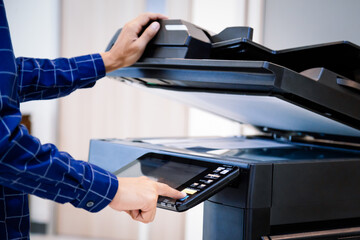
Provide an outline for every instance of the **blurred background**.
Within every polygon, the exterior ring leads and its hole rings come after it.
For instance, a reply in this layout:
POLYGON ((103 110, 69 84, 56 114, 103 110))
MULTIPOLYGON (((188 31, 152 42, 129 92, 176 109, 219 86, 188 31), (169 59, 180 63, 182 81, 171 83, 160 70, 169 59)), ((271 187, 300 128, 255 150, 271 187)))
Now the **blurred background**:
MULTIPOLYGON (((282 49, 320 43, 347 40, 360 45, 360 14, 360 1, 356 0, 221 0, 130 0, 5 0, 6 9, 16 56, 45 58, 68 57, 104 51, 113 34, 127 22, 143 12, 159 12, 173 19, 183 19, 216 33, 229 26, 249 26, 254 28, 254 41, 273 49, 282 49)), ((131 87, 111 79, 103 78, 93 89, 80 90, 67 97, 58 100, 29 102, 21 105, 22 113, 28 117, 32 133, 44 143, 55 143, 62 151, 67 151, 77 159, 87 161, 90 139, 97 138, 165 137, 172 136, 225 136, 242 134, 248 127, 152 94, 131 87)), ((32 232, 32 239, 94 239, 161 240, 165 239, 180 240, 193 240, 202 239, 202 204, 182 214, 159 209, 155 221, 147 225, 135 222, 124 213, 115 212, 108 208, 95 215, 67 204, 62 205, 31 196, 30 201, 32 232)))

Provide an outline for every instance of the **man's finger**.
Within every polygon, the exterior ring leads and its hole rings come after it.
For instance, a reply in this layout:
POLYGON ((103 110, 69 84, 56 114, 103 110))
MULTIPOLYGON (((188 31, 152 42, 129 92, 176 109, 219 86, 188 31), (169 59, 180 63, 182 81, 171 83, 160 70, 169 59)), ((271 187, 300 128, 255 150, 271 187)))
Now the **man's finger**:
POLYGON ((140 45, 144 47, 146 46, 151 39, 155 36, 158 31, 160 27, 160 24, 158 22, 154 22, 149 25, 137 40, 140 45))
POLYGON ((179 191, 173 188, 172 188, 165 184, 161 183, 157 183, 158 187, 158 194, 164 196, 176 199, 178 199, 182 198, 186 196, 186 193, 182 192, 179 191))
POLYGON ((143 219, 141 217, 141 211, 139 210, 130 210, 129 213, 131 217, 135 220, 143 219))

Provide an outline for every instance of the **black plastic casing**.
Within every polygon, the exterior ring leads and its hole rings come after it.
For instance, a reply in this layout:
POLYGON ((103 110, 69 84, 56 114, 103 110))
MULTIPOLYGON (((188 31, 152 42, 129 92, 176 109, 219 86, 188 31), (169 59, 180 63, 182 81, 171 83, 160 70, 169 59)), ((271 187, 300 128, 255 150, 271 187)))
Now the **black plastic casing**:
MULTIPOLYGON (((281 235, 333 229, 360 227, 360 192, 359 188, 360 176, 360 149, 352 154, 355 158, 349 157, 341 158, 340 154, 332 159, 303 159, 278 161, 270 159, 264 162, 249 159, 215 156, 184 149, 169 148, 161 145, 155 145, 141 142, 141 139, 131 140, 91 140, 89 161, 111 171, 121 168, 126 164, 149 153, 182 159, 191 159, 195 162, 201 161, 205 164, 231 165, 238 168, 239 175, 223 189, 204 202, 204 222, 203 239, 231 239, 254 240, 259 239, 264 236, 281 235)), ((314 235, 311 239, 323 239, 314 235)), ((342 153, 344 149, 333 150, 342 153)))

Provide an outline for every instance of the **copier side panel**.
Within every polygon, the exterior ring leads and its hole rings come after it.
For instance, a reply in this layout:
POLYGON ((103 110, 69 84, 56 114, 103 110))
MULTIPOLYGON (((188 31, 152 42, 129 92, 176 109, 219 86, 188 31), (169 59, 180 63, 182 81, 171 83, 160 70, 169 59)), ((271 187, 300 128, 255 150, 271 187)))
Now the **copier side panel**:
POLYGON ((360 159, 335 159, 337 160, 298 162, 287 162, 274 164, 272 201, 271 212, 271 225, 293 224, 311 222, 347 219, 360 218, 360 159))

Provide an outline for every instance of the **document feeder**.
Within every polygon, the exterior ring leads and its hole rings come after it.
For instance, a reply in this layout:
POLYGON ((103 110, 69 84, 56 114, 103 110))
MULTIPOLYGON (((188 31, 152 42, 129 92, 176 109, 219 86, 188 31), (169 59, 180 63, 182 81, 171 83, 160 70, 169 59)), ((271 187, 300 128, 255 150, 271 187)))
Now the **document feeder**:
MULTIPOLYGON (((109 76, 136 87, 175 99, 196 107, 257 128, 259 134, 251 136, 238 136, 223 138, 158 138, 136 139, 93 139, 90 144, 89 161, 115 173, 129 174, 129 166, 137 166, 138 174, 151 176, 160 182, 158 167, 152 167, 150 173, 144 170, 144 160, 167 162, 177 170, 178 164, 201 166, 195 174, 201 173, 201 167, 213 166, 211 171, 228 169, 234 172, 233 177, 213 190, 209 190, 195 201, 185 200, 181 203, 171 202, 168 206, 161 197, 158 206, 181 212, 205 200, 203 239, 357 239, 360 233, 360 107, 360 47, 349 42, 338 42, 274 51, 251 41, 253 29, 246 27, 229 27, 219 34, 215 34, 182 20, 162 20, 160 31, 148 46, 141 59, 133 66, 114 71, 109 76), (174 207, 182 205, 180 209, 174 207), (183 204, 187 201, 192 204, 183 204)), ((191 196, 194 190, 201 192, 200 184, 205 174, 196 180, 189 175, 173 186, 181 190, 187 188, 191 196)), ((120 31, 118 31, 108 46, 110 49, 120 31)), ((171 176, 161 180, 172 182, 171 176)))

